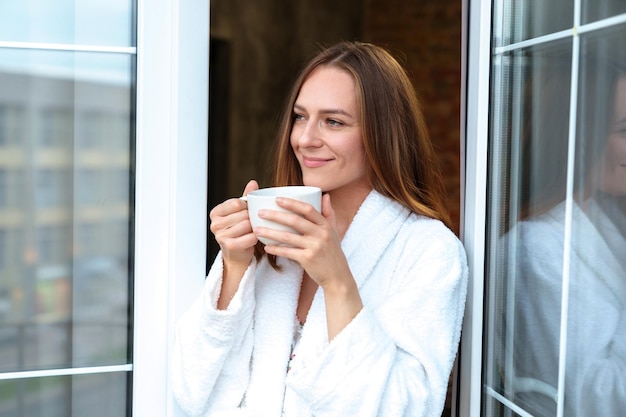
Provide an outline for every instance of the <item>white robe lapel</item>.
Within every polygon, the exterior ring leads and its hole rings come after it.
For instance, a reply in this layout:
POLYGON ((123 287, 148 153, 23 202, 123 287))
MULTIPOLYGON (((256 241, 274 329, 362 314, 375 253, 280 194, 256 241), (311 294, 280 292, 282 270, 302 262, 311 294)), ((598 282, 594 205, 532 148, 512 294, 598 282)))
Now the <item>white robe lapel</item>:
POLYGON ((254 326, 255 347, 252 356, 252 369, 248 391, 246 395, 246 407, 254 412, 254 416, 277 416, 281 414, 287 365, 290 354, 297 303, 303 273, 302 269, 297 263, 283 259, 279 259, 279 264, 283 270, 277 272, 266 261, 260 264, 260 269, 257 274, 256 290, 257 296, 254 326))
POLYGON ((373 190, 366 199, 357 213, 342 242, 342 247, 350 265, 351 270, 358 286, 361 287, 385 253, 388 246, 394 239, 409 215, 410 211, 394 201, 373 190))
MULTIPOLYGON (((372 191, 359 209, 342 242, 342 248, 348 260, 351 270, 359 288, 364 284, 388 246, 397 234, 410 212, 398 204, 376 192, 372 191)), ((318 288, 313 300, 301 337, 300 352, 302 357, 314 357, 319 355, 328 344, 325 307, 325 303, 322 289, 318 288)))

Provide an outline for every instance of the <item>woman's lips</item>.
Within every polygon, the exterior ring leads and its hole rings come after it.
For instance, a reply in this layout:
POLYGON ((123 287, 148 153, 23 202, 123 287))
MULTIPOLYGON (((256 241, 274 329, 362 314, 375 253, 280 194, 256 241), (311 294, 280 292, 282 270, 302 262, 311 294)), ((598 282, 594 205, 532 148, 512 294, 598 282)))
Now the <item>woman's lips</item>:
POLYGON ((320 158, 308 157, 304 157, 302 158, 303 164, 304 166, 308 168, 314 168, 322 166, 326 164, 332 160, 328 159, 320 158))

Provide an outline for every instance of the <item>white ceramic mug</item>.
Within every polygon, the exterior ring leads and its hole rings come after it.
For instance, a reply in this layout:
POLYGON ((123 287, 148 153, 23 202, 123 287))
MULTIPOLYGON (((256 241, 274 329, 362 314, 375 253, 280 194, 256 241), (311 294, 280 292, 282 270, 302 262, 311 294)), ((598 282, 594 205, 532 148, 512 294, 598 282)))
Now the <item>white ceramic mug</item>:
MULTIPOLYGON (((285 186, 281 187, 273 187, 256 190, 250 192, 245 196, 240 198, 246 200, 248 205, 249 217, 253 228, 260 226, 283 231, 297 232, 291 228, 274 222, 259 218, 257 213, 262 209, 269 209, 284 212, 289 212, 276 204, 276 197, 285 197, 304 202, 313 206, 317 211, 321 211, 321 188, 310 186, 285 186)), ((276 245, 282 243, 266 238, 258 238, 261 242, 267 245, 276 245)))

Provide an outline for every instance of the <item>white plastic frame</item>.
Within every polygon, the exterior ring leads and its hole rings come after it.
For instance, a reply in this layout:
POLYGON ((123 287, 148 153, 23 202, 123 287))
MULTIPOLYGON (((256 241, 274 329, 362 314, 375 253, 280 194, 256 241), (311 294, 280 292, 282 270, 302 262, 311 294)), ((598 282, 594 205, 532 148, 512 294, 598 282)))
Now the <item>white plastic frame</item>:
POLYGON ((460 351, 459 382, 459 399, 455 415, 463 417, 480 415, 481 394, 483 298, 484 254, 486 207, 487 169, 487 149, 488 127, 491 25, 491 1, 476 1, 464 0, 464 12, 463 51, 467 51, 463 61, 464 87, 462 105, 462 129, 464 139, 462 159, 464 163, 462 174, 463 194, 461 237, 467 250, 470 277, 460 351))
POLYGON ((204 280, 206 251, 207 151, 209 21, 209 0, 139 0, 137 9, 138 27, 137 50, 137 121, 135 221, 134 318, 133 381, 133 415, 157 417, 183 415, 176 405, 168 385, 168 365, 176 320, 197 296, 204 280))

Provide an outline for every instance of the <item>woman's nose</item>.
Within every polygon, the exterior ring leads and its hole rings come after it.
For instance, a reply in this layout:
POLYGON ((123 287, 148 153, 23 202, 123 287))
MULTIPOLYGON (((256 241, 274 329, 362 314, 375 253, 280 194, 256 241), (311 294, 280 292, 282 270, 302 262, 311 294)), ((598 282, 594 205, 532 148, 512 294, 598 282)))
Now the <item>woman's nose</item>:
POLYGON ((304 124, 300 125, 300 129, 297 133, 297 138, 299 146, 304 147, 319 146, 321 143, 321 136, 320 138, 321 129, 320 128, 321 122, 314 120, 309 120, 304 124))

